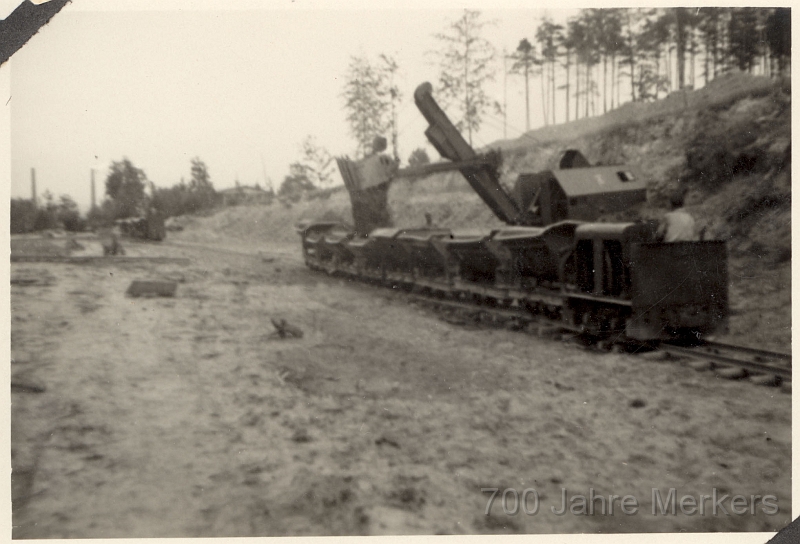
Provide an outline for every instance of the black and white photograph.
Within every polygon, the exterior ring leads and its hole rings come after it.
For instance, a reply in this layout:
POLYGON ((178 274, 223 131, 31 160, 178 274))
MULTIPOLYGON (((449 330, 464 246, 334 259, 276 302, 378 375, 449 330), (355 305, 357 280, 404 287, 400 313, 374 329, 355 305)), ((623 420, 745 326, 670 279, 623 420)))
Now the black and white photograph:
POLYGON ((14 539, 436 535, 598 535, 690 533, 699 542, 746 534, 746 542, 766 542, 792 522, 791 7, 779 6, 600 7, 518 2, 242 0, 12 0, 0 15, 0 77, 7 126, 10 323, 10 537, 14 539))

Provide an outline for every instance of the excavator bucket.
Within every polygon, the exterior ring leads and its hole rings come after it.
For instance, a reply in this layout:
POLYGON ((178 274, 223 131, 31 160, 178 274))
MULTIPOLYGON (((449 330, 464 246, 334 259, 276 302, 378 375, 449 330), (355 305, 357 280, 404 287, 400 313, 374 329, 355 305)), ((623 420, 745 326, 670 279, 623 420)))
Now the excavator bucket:
POLYGON ((392 178, 388 169, 383 170, 379 168, 380 161, 370 161, 374 158, 378 159, 382 156, 374 155, 364 160, 356 162, 346 158, 337 158, 337 163, 351 201, 353 220, 356 232, 360 236, 365 236, 374 229, 384 227, 390 227, 392 223, 388 207, 388 194, 389 182, 392 178), (365 162, 370 162, 369 166, 365 166, 365 162))
POLYGON ((418 108, 430 125, 425 132, 427 138, 442 156, 456 163, 468 163, 458 168, 471 186, 498 218, 509 224, 519 224, 520 211, 513 200, 500 184, 495 169, 489 164, 472 165, 477 155, 432 97, 432 85, 426 82, 418 86, 413 95, 418 108))

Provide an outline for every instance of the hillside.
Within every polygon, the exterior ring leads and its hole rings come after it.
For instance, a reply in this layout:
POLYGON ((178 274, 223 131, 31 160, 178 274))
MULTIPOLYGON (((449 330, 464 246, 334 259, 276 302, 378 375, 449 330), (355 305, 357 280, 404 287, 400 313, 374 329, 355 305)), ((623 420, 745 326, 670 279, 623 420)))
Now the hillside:
MULTIPOLYGON (((637 163, 648 178, 648 202, 612 219, 658 218, 665 210, 669 195, 678 188, 687 189, 687 207, 707 236, 728 241, 731 282, 731 340, 786 349, 790 346, 791 226, 791 90, 788 82, 730 73, 700 90, 674 94, 659 102, 627 104, 609 114, 533 131, 518 139, 493 143, 503 151, 502 182, 510 186, 520 172, 533 172, 553 167, 564 150, 576 147, 594 164, 637 163)), ((183 218, 188 230, 175 235, 179 239, 249 245, 267 239, 292 244, 298 241, 292 226, 302 218, 350 218, 349 200, 343 189, 323 199, 312 199, 293 205, 227 208, 207 218, 183 218)), ((397 180, 390 189, 389 202, 396 225, 422 225, 426 211, 437 225, 449 227, 488 227, 501 225, 458 173, 436 175, 421 181, 397 180)))

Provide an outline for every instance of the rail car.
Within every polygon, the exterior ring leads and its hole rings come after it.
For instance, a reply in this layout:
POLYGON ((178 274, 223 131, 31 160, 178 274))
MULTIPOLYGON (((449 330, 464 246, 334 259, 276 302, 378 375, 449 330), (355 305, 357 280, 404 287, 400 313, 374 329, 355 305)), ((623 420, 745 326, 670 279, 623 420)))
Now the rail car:
POLYGON ((647 223, 587 223, 564 221, 545 227, 512 227, 482 232, 419 228, 382 228, 360 237, 352 227, 341 223, 315 223, 299 226, 305 263, 312 269, 406 289, 416 289, 433 296, 500 306, 520 307, 599 337, 616 336, 645 341, 675 339, 697 339, 727 327, 727 273, 725 243, 717 241, 667 243, 655 241, 655 226, 647 223))
POLYGON ((414 92, 415 103, 430 125, 424 134, 447 162, 398 170, 386 156, 374 155, 360 162, 336 159, 353 205, 354 226, 338 222, 305 222, 297 226, 305 262, 312 269, 391 286, 419 290, 438 297, 526 309, 592 335, 650 341, 700 338, 727 330, 728 284, 727 251, 724 241, 660 242, 653 222, 603 222, 598 219, 611 212, 619 212, 646 200, 644 175, 633 165, 592 165, 576 150, 567 150, 554 170, 520 174, 511 192, 500 183, 497 170, 501 160, 498 151, 480 155, 473 150, 434 101, 431 84, 423 83, 414 92), (496 230, 393 227, 384 206, 389 182, 398 177, 423 175, 457 169, 505 226, 496 230))

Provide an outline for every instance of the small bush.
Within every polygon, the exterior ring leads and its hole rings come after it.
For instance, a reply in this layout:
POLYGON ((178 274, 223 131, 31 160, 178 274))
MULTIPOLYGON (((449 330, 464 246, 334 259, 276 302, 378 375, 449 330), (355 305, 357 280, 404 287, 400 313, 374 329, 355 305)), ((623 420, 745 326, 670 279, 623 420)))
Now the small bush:
POLYGON ((752 147, 761 131, 757 123, 751 119, 740 121, 733 126, 721 120, 716 114, 710 112, 701 116, 697 126, 707 128, 699 130, 689 143, 686 150, 687 168, 684 179, 696 181, 703 188, 712 190, 729 181, 736 175, 746 175, 763 170, 767 167, 764 150, 752 147))

